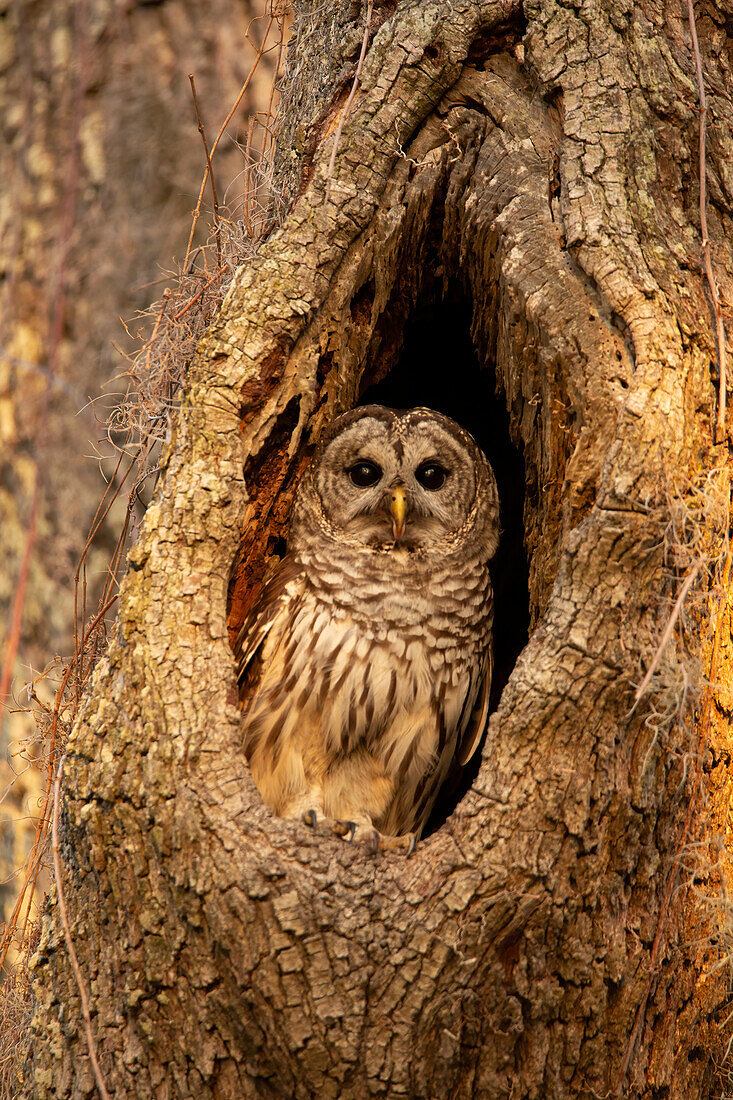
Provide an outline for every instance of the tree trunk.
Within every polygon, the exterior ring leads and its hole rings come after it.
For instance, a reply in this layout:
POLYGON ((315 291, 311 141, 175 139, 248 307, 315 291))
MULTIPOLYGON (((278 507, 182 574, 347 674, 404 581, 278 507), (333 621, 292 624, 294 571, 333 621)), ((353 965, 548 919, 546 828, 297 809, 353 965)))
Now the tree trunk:
MULTIPOLYGON (((712 1097, 728 1039, 723 909, 715 904, 727 870, 716 838, 729 828, 731 631, 722 561, 727 543, 728 446, 713 446, 717 357, 700 258, 697 91, 688 29, 678 4, 593 2, 577 8, 543 0, 408 0, 375 6, 359 88, 341 132, 331 181, 328 163, 361 48, 366 6, 316 0, 299 7, 278 179, 291 211, 251 263, 239 270, 218 319, 201 342, 121 595, 117 625, 67 748, 60 833, 66 903, 105 1088, 115 1097, 712 1097), (464 409, 497 468, 510 556, 495 586, 506 594, 496 636, 497 661, 506 665, 477 773, 412 857, 378 855, 270 815, 252 785, 242 751, 231 639, 282 536, 294 486, 322 426, 368 392, 379 397, 464 409), (634 688, 652 671, 637 706, 634 688)), ((80 1097, 95 1087, 57 896, 50 896, 34 966, 36 1004, 27 1096, 80 1097)), ((697 12, 702 58, 708 78, 708 222, 715 269, 724 300, 732 282, 733 102, 725 36, 733 8, 722 3, 697 12)))

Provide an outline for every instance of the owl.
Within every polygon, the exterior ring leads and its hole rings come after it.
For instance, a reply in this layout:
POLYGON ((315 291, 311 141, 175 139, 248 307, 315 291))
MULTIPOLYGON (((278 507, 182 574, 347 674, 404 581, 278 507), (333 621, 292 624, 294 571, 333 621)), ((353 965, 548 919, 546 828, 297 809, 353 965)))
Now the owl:
POLYGON ((327 826, 341 836, 367 843, 372 849, 413 848, 430 815, 443 782, 471 759, 485 727, 492 670, 493 599, 488 566, 499 542, 499 502, 494 472, 470 435, 450 418, 425 408, 402 411, 367 405, 340 416, 326 430, 297 490, 291 515, 286 554, 241 628, 235 644, 243 717, 244 747, 252 775, 265 803, 279 816, 327 826))

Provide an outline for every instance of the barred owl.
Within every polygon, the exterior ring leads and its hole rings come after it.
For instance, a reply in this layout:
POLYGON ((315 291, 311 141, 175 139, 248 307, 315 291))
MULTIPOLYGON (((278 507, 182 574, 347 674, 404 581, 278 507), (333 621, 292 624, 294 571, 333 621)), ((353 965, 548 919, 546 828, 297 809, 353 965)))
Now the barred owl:
POLYGON ((412 847, 425 825, 444 780, 473 756, 486 722, 492 667, 493 601, 488 566, 500 539, 498 494, 492 468, 469 434, 449 418, 422 407, 403 412, 367 405, 337 418, 326 432, 298 488, 293 506, 286 554, 241 628, 235 647, 244 720, 244 747, 254 780, 266 804, 281 817, 301 819, 314 827, 322 820, 339 835, 364 841, 373 848, 412 847))

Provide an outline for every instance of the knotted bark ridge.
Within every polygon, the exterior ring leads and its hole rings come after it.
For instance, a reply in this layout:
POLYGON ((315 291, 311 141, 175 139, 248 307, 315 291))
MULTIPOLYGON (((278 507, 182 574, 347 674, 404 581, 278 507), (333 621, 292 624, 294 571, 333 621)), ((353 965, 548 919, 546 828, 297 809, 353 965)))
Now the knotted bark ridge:
MULTIPOLYGON (((337 3, 308 7, 289 98, 292 142, 278 176, 293 205, 284 223, 235 279, 217 321, 199 348, 141 536, 132 551, 114 635, 68 746, 62 824, 65 893, 93 1009, 93 1029, 108 1090, 117 1097, 606 1096, 616 1088, 634 1034, 625 1096, 711 1096, 714 1053, 726 1045, 715 1018, 725 992, 690 939, 696 916, 685 891, 674 896, 649 997, 647 967, 689 793, 690 730, 679 720, 650 733, 644 701, 630 716, 633 692, 663 624, 664 544, 659 487, 677 471, 692 475, 709 460, 713 346, 702 281, 691 263, 698 246, 686 189, 691 186, 694 98, 681 22, 648 4, 569 10, 551 1, 411 0, 380 8, 330 182, 331 142, 351 81, 364 24, 337 3), (473 304, 472 342, 507 404, 513 441, 524 455, 532 633, 492 717, 478 777, 447 822, 410 858, 379 856, 271 817, 251 783, 243 756, 229 634, 256 593, 269 541, 281 535, 297 476, 321 427, 398 359, 405 320, 431 280, 460 281, 473 304)), ((52 897, 35 963, 36 1042, 27 1095, 80 1097, 93 1091, 76 994, 52 897)), ((730 194, 720 167, 714 244, 723 275, 731 273, 730 194)), ((727 765, 718 754, 703 779, 711 799, 695 826, 720 819, 727 765)), ((732 118, 728 70, 728 91, 715 97, 720 117, 732 118)))

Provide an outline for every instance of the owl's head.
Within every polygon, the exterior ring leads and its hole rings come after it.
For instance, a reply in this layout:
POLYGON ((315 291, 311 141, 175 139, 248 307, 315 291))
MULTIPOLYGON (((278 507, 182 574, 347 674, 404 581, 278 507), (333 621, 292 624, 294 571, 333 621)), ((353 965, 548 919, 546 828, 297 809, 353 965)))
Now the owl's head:
POLYGON ((428 409, 394 410, 378 406, 366 406, 352 410, 336 419, 324 434, 296 495, 291 522, 291 542, 294 547, 317 529, 320 536, 381 551, 394 550, 453 553, 469 544, 487 561, 495 554, 499 536, 499 505, 495 478, 489 463, 470 435, 450 418, 428 409))

